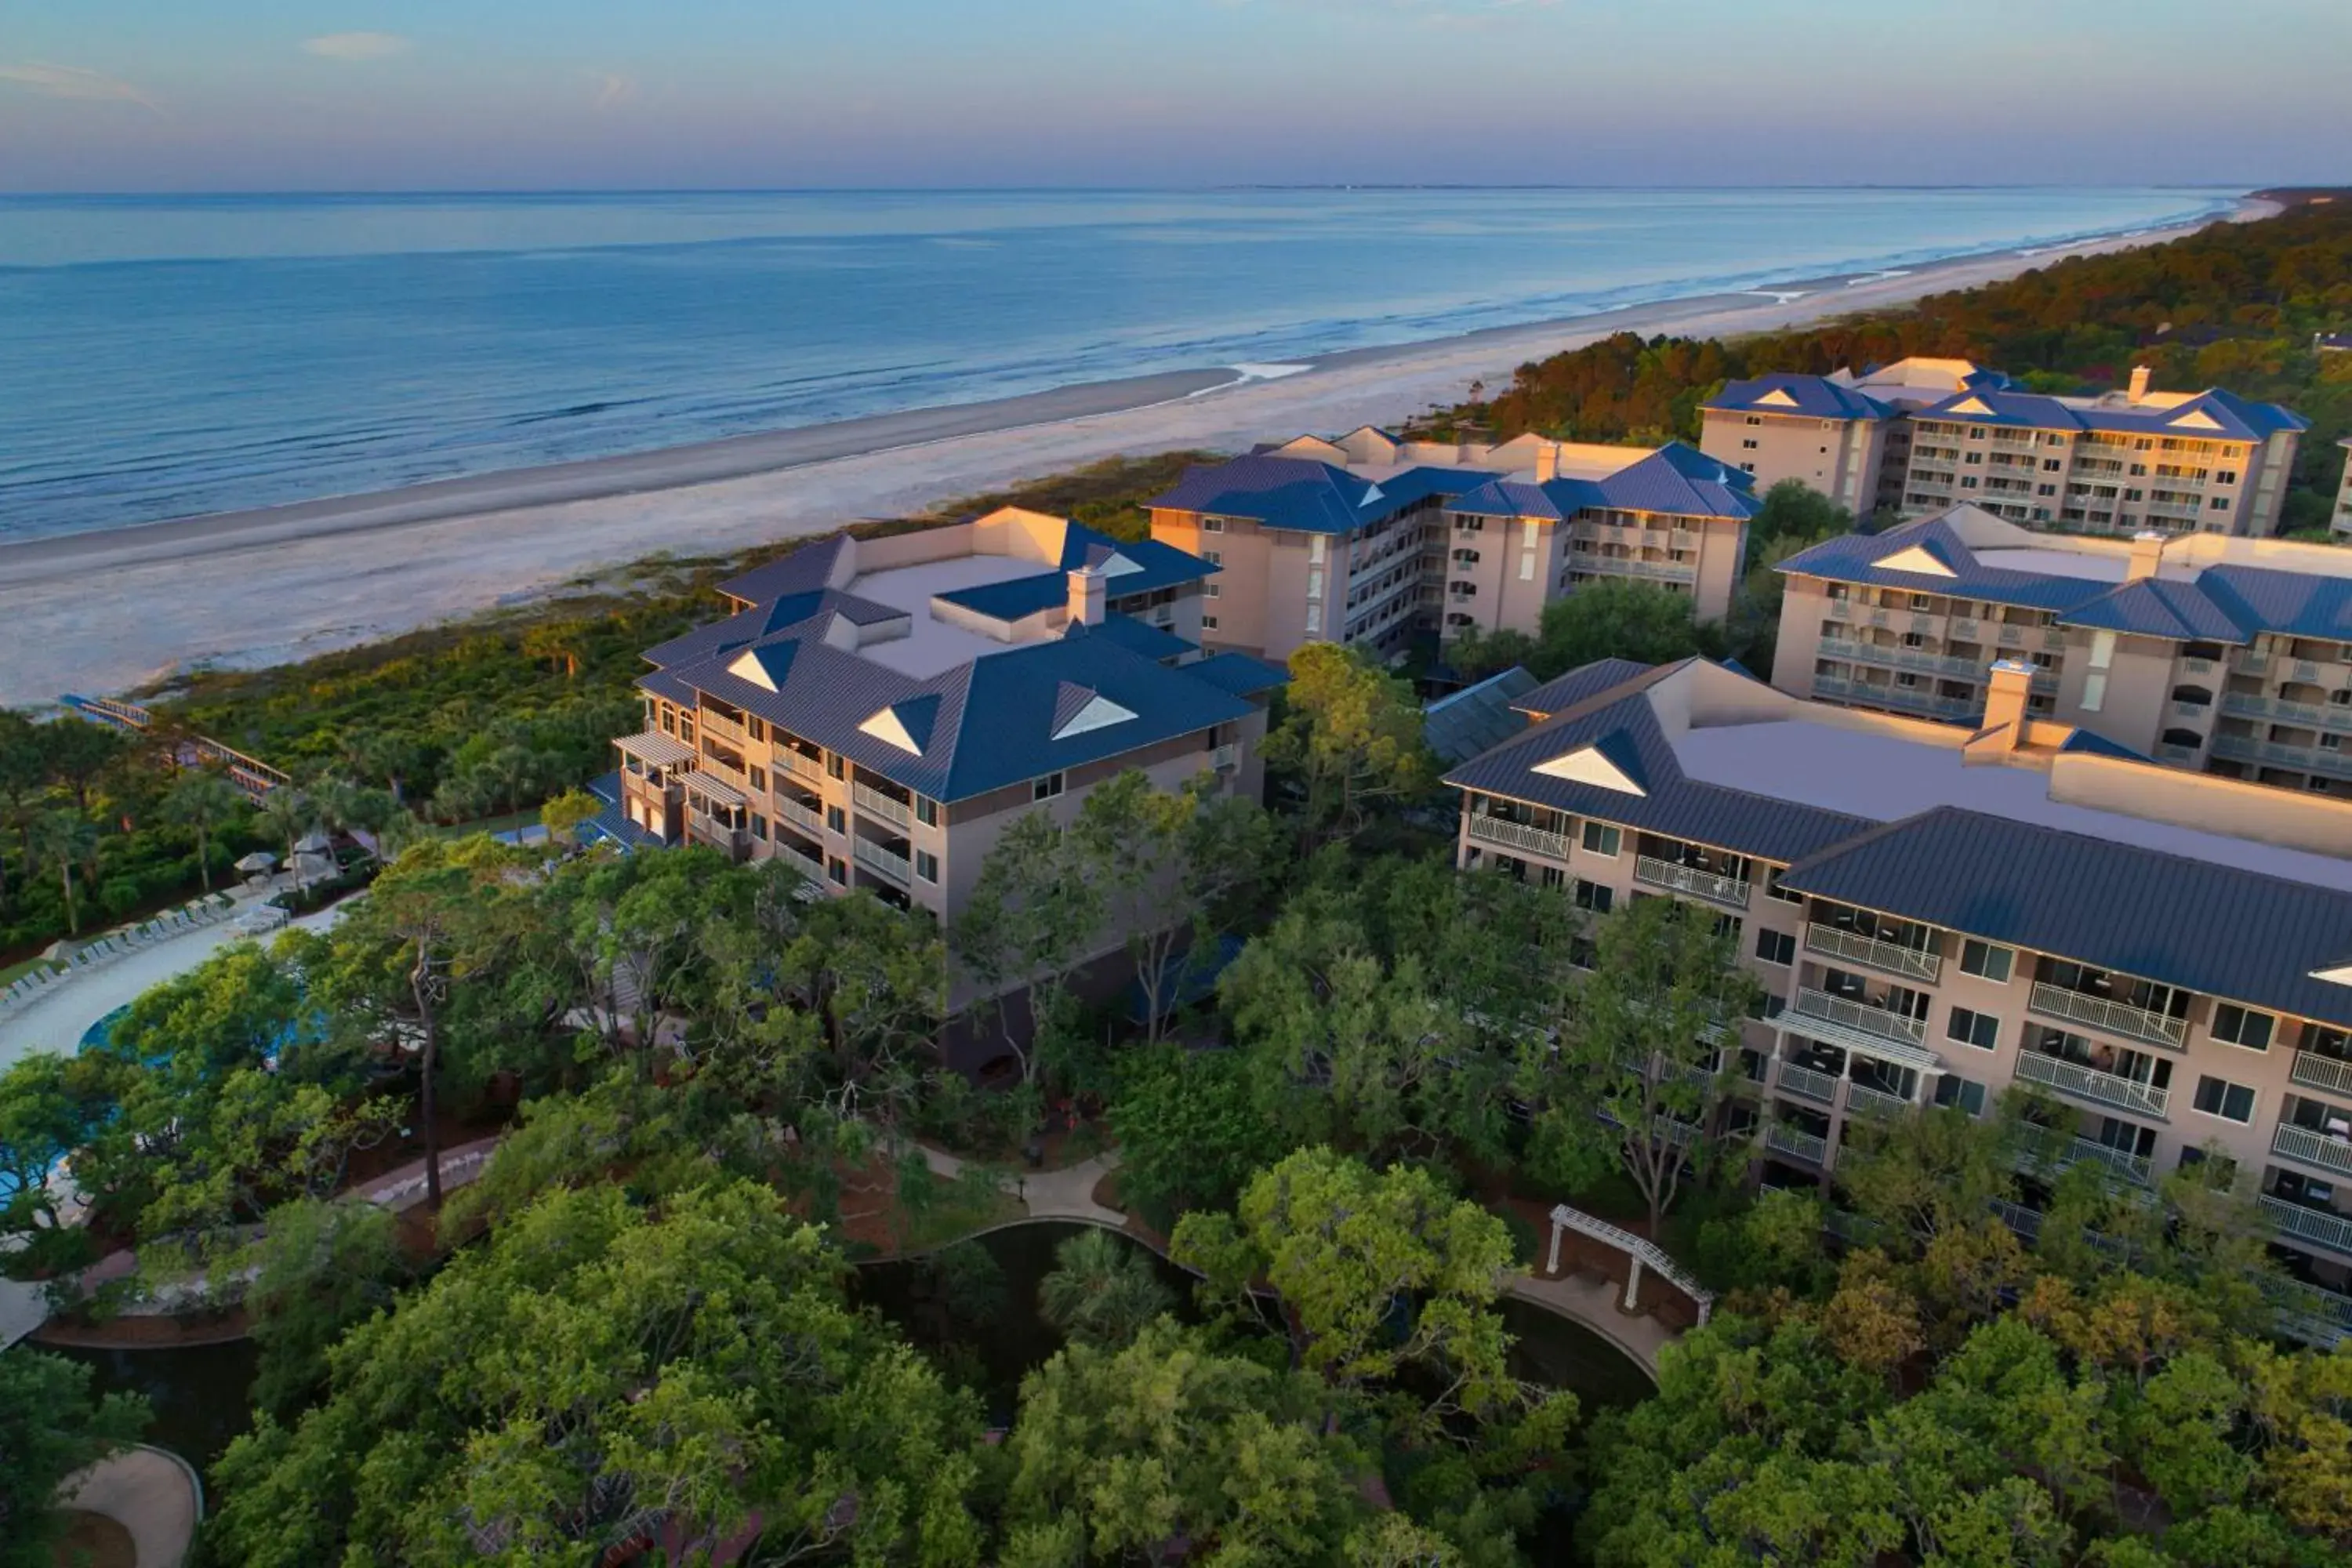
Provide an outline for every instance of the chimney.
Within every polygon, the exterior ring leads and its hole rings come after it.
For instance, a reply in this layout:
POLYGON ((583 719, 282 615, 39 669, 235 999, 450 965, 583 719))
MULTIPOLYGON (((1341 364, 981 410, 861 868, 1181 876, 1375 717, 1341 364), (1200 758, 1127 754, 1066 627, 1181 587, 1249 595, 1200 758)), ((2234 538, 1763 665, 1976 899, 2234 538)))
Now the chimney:
POLYGON ((1535 482, 1540 485, 1553 481, 1558 477, 1559 447, 1557 443, 1547 441, 1540 445, 1536 455, 1535 482))
POLYGON ((1067 619, 1069 623, 1097 627, 1105 620, 1108 575, 1099 568, 1081 567, 1067 572, 1067 619))
POLYGON ((2134 367, 2129 380, 2127 400, 2130 405, 2137 405, 2145 402, 2150 390, 2152 369, 2145 364, 2134 367))
POLYGON ((2158 531, 2144 531, 2132 535, 2126 583, 2136 582, 2157 576, 2161 563, 2162 555, 2168 537, 2158 531))
POLYGON ((1988 738, 1985 745, 1999 752, 2012 752, 2023 745, 2027 725, 2027 703, 2034 668, 2025 661, 2003 659, 1990 666, 1983 730, 2001 729, 2001 733, 1988 738))

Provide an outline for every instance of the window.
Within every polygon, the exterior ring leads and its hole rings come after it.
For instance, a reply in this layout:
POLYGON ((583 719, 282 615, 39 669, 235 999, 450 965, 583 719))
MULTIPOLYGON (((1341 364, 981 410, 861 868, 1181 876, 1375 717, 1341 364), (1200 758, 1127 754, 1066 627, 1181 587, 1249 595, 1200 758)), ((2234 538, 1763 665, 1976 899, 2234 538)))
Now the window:
POLYGON ((1982 1084, 1953 1074, 1945 1074, 1939 1077, 1935 1090, 1935 1102, 1937 1106, 1957 1108, 1972 1117, 1982 1116, 1987 1096, 1986 1087, 1982 1084))
POLYGON ((1213 533, 1221 533, 1226 530, 1223 518, 1204 517, 1201 520, 1201 528, 1203 532, 1213 533))
POLYGON ((825 819, 828 829, 836 834, 846 834, 845 808, 835 805, 828 805, 825 810, 825 819))
POLYGON ((1963 973, 2005 984, 2011 975, 2015 953, 2013 950, 1990 944, 1973 939, 1964 939, 1961 946, 1960 968, 1963 973))
POLYGON ((912 859, 915 875, 922 881, 935 883, 939 880, 937 858, 929 852, 919 848, 913 852, 912 859))
POLYGON ((2242 1124, 2250 1124, 2252 1119, 2256 1097, 2252 1089, 2208 1075, 2200 1078, 2192 1103, 2199 1112, 2242 1124))
POLYGON ((1219 629, 1219 622, 1216 616, 1203 614, 1201 623, 1204 630, 1214 630, 1219 629))
POLYGON ((1056 772, 1033 781, 1033 802, 1040 802, 1058 796, 1064 793, 1066 780, 1064 773, 1056 772))
POLYGON ((1213 581, 1203 584, 1202 594, 1204 598, 1211 599, 1216 599, 1221 597, 1221 584, 1213 581))
POLYGON ((1746 417, 1745 423, 1750 426, 1760 426, 1763 421, 1760 416, 1750 415, 1746 417))
POLYGON ((1757 438, 1743 438, 1742 443, 1742 449, 1754 450, 1759 447, 1757 438))
POLYGON ((767 818, 760 812, 751 812, 750 816, 750 827, 752 837, 758 840, 766 841, 770 837, 767 818))
POLYGON ((846 769, 845 759, 838 752, 831 752, 826 754, 826 771, 829 776, 836 780, 846 779, 846 769))
POLYGON ((2251 1050, 2263 1051, 2267 1049, 2273 1036, 2275 1021, 2272 1016, 2224 1003, 2217 1005, 2210 1031, 2214 1038, 2251 1050))
POLYGON ((1579 878, 1574 884, 1573 900, 1575 906, 1601 915, 1610 912, 1613 905, 1613 889, 1607 886, 1579 878))
POLYGON ((1222 566, 1222 554, 1220 551, 1205 550, 1202 553, 1202 560, 1207 563, 1213 566, 1222 566))
POLYGON ((937 826, 939 820, 939 802, 918 795, 914 800, 914 814, 917 820, 927 826, 937 826))
POLYGON ((1583 824, 1581 838, 1582 847, 1588 852, 1609 858, 1614 858, 1619 854, 1621 847, 1621 832, 1616 826, 1589 820, 1583 824))
POLYGON ((766 793, 770 787, 766 769, 754 763, 748 770, 749 781, 753 791, 757 793, 766 793))
POLYGON ((1758 959, 1765 963, 1784 966, 1793 963, 1797 942, 1792 934, 1764 928, 1759 928, 1755 952, 1758 959))
POLYGON ((1995 1015, 1976 1012, 1967 1008, 1954 1007, 1949 1016, 1947 1032, 1948 1038, 1985 1050, 1991 1050, 1997 1047, 2000 1021, 1995 1015))
POLYGON ((1767 896, 1770 899, 1801 907, 1805 896, 1801 893, 1783 889, 1780 881, 1788 868, 1773 867, 1767 869, 1767 896))
POLYGON ((827 873, 829 879, 837 885, 846 886, 847 881, 847 873, 845 862, 838 858, 833 858, 828 861, 827 873))

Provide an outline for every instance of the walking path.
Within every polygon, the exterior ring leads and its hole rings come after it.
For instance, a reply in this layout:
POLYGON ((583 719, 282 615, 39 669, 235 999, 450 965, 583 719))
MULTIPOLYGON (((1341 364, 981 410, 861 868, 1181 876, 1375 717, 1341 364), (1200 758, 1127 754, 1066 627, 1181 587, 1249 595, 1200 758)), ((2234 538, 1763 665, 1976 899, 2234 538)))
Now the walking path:
POLYGON ((104 1460, 68 1479, 60 1490, 60 1504, 113 1520, 129 1531, 134 1546, 136 1568, 181 1568, 203 1513, 202 1488, 193 1468, 177 1456, 142 1444, 104 1460))

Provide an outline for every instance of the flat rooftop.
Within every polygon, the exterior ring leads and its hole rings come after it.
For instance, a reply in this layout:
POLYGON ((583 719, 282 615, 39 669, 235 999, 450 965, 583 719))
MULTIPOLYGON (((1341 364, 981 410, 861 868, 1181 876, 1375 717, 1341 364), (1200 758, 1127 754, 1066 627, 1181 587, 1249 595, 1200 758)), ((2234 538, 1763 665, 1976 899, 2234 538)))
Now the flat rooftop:
POLYGON ((928 679, 987 655, 1004 652, 1022 644, 999 640, 932 617, 931 598, 940 594, 1052 574, 1055 570, 1032 560, 1000 554, 975 554, 860 574, 848 585, 847 593, 907 613, 911 626, 908 637, 868 643, 858 649, 858 656, 919 679, 928 679))
POLYGON ((1895 821, 1939 806, 1954 807, 2336 890, 2352 891, 2352 861, 2049 799, 2049 773, 2028 767, 1964 763, 1957 730, 1950 744, 1805 719, 1699 724, 1668 739, 1684 774, 1696 782, 1881 822, 1895 821))

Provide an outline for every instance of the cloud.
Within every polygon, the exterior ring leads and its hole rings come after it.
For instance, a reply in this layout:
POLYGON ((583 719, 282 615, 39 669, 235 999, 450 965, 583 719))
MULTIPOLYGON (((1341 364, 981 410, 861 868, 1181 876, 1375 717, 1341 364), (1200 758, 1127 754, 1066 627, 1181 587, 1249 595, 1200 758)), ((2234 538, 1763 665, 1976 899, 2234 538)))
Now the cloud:
POLYGON ((399 55, 412 48, 411 40, 400 36, 378 32, 356 31, 315 37, 303 41, 299 47, 307 53, 321 58, 350 62, 375 60, 399 55))
POLYGON ((602 112, 635 101, 640 94, 639 84, 632 78, 619 73, 593 73, 597 83, 593 103, 593 110, 602 112))
POLYGON ((0 81, 14 82, 43 96, 77 100, 126 102, 135 104, 161 117, 165 113, 161 105, 142 89, 132 84, 84 68, 36 61, 0 65, 0 81))

